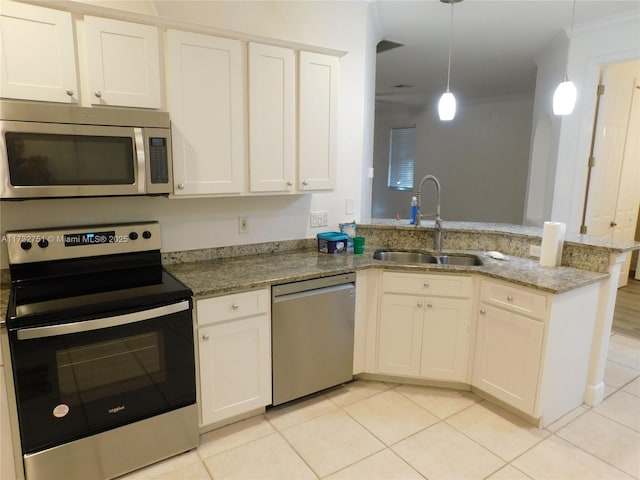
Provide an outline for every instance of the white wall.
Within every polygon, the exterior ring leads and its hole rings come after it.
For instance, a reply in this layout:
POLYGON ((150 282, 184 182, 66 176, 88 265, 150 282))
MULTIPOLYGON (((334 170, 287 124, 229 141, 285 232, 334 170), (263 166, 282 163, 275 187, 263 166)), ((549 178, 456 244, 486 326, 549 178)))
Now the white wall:
MULTIPOLYGON (((472 101, 459 105, 455 120, 451 122, 441 122, 432 106, 419 110, 403 109, 399 111, 380 109, 376 112, 374 155, 375 171, 372 217, 394 218, 398 212, 402 218, 408 218, 410 199, 416 193, 408 191, 399 191, 387 188, 387 177, 390 128, 416 124, 416 149, 414 175, 415 188, 424 175, 433 174, 439 179, 442 188, 441 211, 443 220, 501 222, 521 224, 523 215, 529 151, 533 98, 502 97, 472 101)), ((435 198, 432 185, 428 184, 423 193, 422 212, 427 213, 435 211, 433 204, 435 198)))
MULTIPOLYGON (((375 39, 372 8, 369 2, 244 2, 226 1, 186 2, 163 0, 152 5, 161 16, 249 34, 346 51, 341 60, 341 68, 337 168, 337 186, 334 192, 289 196, 193 199, 141 198, 113 198, 34 200, 19 202, 0 202, 0 224, 2 233, 13 229, 141 220, 160 220, 163 233, 163 251, 171 251, 312 237, 319 231, 336 230, 339 223, 368 217, 370 184, 363 173, 371 165, 373 134, 373 114, 375 71, 375 39), (329 227, 309 229, 309 214, 311 210, 328 210, 329 227), (249 224, 249 234, 238 235, 237 220, 238 215, 247 216, 249 224), (354 215, 346 215, 346 198, 355 198, 356 210, 354 215)), ((0 250, 0 267, 7 267, 5 247, 0 250)), ((113 5, 126 9, 126 1, 113 5)), ((135 11, 140 13, 141 9, 137 4, 135 11)))
MULTIPOLYGON (((551 110, 551 97, 556 85, 561 81, 564 68, 560 65, 558 51, 551 47, 542 55, 538 64, 538 74, 533 126, 545 115, 552 119, 551 146, 547 165, 531 164, 531 172, 542 171, 554 172, 552 176, 542 174, 532 175, 529 182, 528 191, 548 190, 551 177, 552 187, 543 200, 544 204, 528 202, 526 217, 533 223, 539 220, 566 221, 568 232, 578 232, 580 227, 594 114, 596 101, 596 91, 601 65, 640 58, 640 15, 627 15, 620 17, 613 17, 589 24, 582 25, 574 30, 568 54, 568 76, 575 83, 578 93, 576 108, 571 115, 554 119, 551 110), (544 90, 548 94, 543 94, 538 90, 544 90), (544 218, 538 218, 542 211, 544 218)), ((563 49, 559 39, 555 39, 557 49, 563 49)))

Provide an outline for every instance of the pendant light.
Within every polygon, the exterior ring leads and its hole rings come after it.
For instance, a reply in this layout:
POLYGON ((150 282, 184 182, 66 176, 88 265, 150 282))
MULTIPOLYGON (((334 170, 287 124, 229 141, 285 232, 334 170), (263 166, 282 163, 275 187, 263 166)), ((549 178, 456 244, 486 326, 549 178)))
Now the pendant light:
MULTIPOLYGON (((577 96, 577 91, 573 82, 569 81, 567 72, 568 68, 568 57, 567 59, 564 77, 562 82, 558 86, 555 91, 553 97, 553 113, 556 115, 568 115, 572 113, 574 109, 577 96)), ((575 14, 576 0, 573 0, 573 4, 568 38, 569 42, 569 50, 570 48, 575 14)))
POLYGON ((448 63, 447 82, 447 90, 441 97, 438 104, 438 110, 440 121, 450 121, 455 117, 456 109, 456 101, 454 95, 450 91, 450 75, 452 50, 453 28, 453 7, 454 3, 457 3, 463 0, 439 0, 443 3, 447 3, 451 4, 450 24, 449 45, 448 63))

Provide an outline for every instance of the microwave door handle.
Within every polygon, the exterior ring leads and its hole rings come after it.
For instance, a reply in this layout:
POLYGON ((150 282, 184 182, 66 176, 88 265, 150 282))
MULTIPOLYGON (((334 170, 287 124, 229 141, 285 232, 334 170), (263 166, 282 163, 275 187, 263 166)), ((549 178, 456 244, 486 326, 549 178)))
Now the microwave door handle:
POLYGON ((82 321, 65 324, 28 328, 18 330, 17 335, 18 340, 26 340, 51 337, 66 334, 70 334, 84 332, 138 322, 184 311, 190 309, 190 303, 187 299, 178 303, 136 312, 92 320, 82 321))
POLYGON ((146 193, 146 169, 145 165, 147 160, 145 156, 145 142, 143 130, 140 128, 134 128, 134 136, 136 151, 136 158, 137 166, 136 170, 137 174, 137 185, 138 193, 142 194, 146 193))

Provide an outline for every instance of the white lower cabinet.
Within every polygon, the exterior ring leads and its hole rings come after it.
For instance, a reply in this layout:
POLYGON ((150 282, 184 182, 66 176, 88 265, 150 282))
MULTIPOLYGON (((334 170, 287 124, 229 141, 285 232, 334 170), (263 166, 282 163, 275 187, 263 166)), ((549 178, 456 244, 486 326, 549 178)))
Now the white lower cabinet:
POLYGON ((488 393, 527 413, 532 414, 534 410, 541 356, 544 325, 541 321, 532 319, 483 303, 478 317, 473 384, 488 393))
POLYGON ((406 274, 389 272, 383 274, 383 291, 378 322, 377 373, 390 374, 448 381, 462 382, 466 380, 471 308, 472 278, 463 276, 406 274), (415 295, 420 292, 434 292, 438 295, 415 295), (414 294, 405 295, 396 291, 403 291, 414 294))
POLYGON ((550 294, 496 280, 481 279, 472 383, 473 387, 495 398, 537 420, 540 427, 546 426, 582 404, 585 392, 596 316, 600 283, 592 284, 559 294, 550 294))
POLYGON ((201 426, 215 424, 265 406, 272 402, 271 387, 271 348, 270 295, 267 289, 201 300, 196 303, 197 319, 199 374, 199 396, 201 420, 201 426))

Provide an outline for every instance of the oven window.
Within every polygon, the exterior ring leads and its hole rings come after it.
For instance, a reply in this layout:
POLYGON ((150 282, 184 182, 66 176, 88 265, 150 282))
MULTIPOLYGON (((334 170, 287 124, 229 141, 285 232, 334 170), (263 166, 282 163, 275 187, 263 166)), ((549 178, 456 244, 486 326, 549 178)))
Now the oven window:
POLYGON ((56 356, 60 398, 62 402, 70 406, 84 404, 130 391, 151 386, 165 381, 166 372, 164 354, 163 336, 161 330, 82 346, 58 350, 56 356))
POLYGON ((5 136, 11 184, 15 186, 103 185, 127 185, 135 183, 134 166, 134 146, 132 137, 49 134, 7 132, 5 136))

